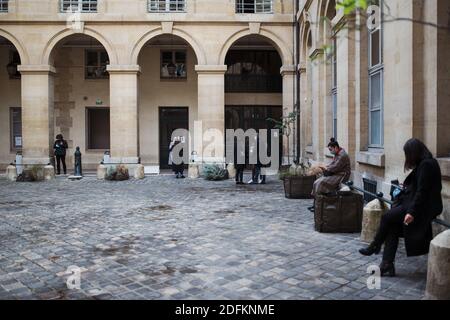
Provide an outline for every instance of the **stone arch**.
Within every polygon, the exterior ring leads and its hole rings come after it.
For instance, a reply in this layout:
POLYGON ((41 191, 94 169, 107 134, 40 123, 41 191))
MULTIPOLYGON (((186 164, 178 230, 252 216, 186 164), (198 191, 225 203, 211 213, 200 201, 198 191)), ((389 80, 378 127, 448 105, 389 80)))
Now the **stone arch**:
POLYGON ((220 52, 219 59, 219 64, 224 65, 226 56, 229 50, 235 42, 242 38, 246 36, 252 35, 256 35, 260 36, 264 38, 275 47, 279 54, 281 58, 283 65, 293 65, 293 55, 292 51, 288 48, 280 38, 273 33, 269 31, 262 28, 259 33, 252 33, 249 28, 245 29, 237 32, 227 39, 220 52))
POLYGON ((113 65, 118 64, 118 60, 117 55, 115 51, 111 45, 108 40, 107 40, 98 32, 92 29, 88 28, 84 28, 83 32, 76 32, 71 29, 65 29, 59 32, 52 37, 47 43, 44 49, 43 55, 41 61, 41 63, 45 65, 51 63, 51 55, 54 49, 60 41, 69 36, 76 34, 81 34, 89 36, 95 39, 101 43, 107 52, 109 57, 110 64, 113 65))
POLYGON ((163 35, 172 35, 177 36, 181 38, 189 44, 195 53, 197 60, 198 64, 201 65, 206 64, 206 56, 203 49, 197 42, 197 41, 184 31, 174 26, 171 33, 165 32, 159 27, 148 32, 141 37, 137 42, 133 48, 131 54, 130 60, 130 64, 137 65, 138 61, 139 55, 143 47, 152 39, 158 36, 163 35))
POLYGON ((336 0, 322 0, 320 7, 318 19, 319 23, 318 33, 318 40, 321 45, 327 45, 330 41, 329 37, 332 31, 331 20, 337 15, 336 8, 336 0))
POLYGON ((17 38, 15 37, 9 32, 3 29, 0 29, 0 36, 6 39, 12 43, 15 47, 19 54, 21 61, 21 63, 25 65, 30 63, 28 54, 25 48, 17 38))

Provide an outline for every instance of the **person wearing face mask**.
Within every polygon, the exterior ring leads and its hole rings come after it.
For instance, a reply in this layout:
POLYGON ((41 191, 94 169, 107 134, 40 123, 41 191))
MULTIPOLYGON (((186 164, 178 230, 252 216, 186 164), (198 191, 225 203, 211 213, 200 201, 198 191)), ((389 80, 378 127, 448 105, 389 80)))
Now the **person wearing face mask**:
MULTIPOLYGON (((315 181, 313 187, 312 196, 314 197, 319 194, 325 194, 334 192, 338 190, 341 183, 345 183, 349 180, 351 173, 351 164, 350 159, 347 153, 344 149, 340 147, 338 142, 333 138, 331 138, 329 143, 328 148, 330 152, 334 157, 332 161, 329 165, 321 167, 323 172, 323 176, 315 181)), ((310 211, 314 211, 314 206, 308 208, 310 211)))

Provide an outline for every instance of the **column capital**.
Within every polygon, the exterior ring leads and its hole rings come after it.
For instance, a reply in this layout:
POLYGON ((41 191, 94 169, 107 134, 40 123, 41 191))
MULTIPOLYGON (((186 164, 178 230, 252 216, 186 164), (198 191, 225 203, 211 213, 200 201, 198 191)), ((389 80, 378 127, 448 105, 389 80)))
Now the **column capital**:
POLYGON ((295 75, 296 71, 295 65, 283 65, 280 69, 280 73, 282 76, 289 75, 295 75))
POLYGON ((195 65, 195 71, 199 74, 225 74, 228 68, 227 65, 195 65))
POLYGON ((50 65, 18 65, 18 70, 22 75, 25 74, 55 74, 56 72, 56 68, 50 65))
POLYGON ((106 70, 111 74, 139 74, 141 73, 141 69, 139 65, 107 65, 107 66, 106 70))

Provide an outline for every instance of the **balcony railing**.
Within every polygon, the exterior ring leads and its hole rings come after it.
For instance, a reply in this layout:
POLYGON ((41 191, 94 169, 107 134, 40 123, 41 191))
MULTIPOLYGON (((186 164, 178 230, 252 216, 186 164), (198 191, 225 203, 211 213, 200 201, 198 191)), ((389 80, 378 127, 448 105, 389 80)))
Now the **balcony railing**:
POLYGON ((149 0, 148 3, 148 12, 185 12, 186 8, 186 1, 184 0, 149 0))
POLYGON ((60 5, 61 3, 61 12, 97 12, 97 0, 61 0, 60 5))
POLYGON ((8 0, 0 0, 0 12, 6 13, 7 11, 8 13, 8 0))
POLYGON ((273 0, 236 0, 236 13, 273 13, 273 0))
POLYGON ((231 74, 225 74, 225 92, 232 93, 282 93, 282 77, 278 75, 261 75, 255 74, 251 75, 231 74))

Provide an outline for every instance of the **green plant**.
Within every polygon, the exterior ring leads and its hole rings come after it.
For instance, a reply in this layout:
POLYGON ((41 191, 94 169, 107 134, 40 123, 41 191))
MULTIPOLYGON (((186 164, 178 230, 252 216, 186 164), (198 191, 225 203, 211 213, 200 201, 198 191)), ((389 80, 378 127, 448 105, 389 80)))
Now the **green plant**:
POLYGON ((282 135, 287 137, 287 148, 288 164, 290 164, 290 137, 292 133, 292 125, 297 121, 298 113, 297 111, 293 111, 295 112, 290 112, 288 115, 283 117, 279 120, 271 118, 266 119, 273 123, 275 128, 280 130, 280 131, 282 135))
POLYGON ((128 180, 129 178, 129 174, 128 170, 125 165, 120 164, 122 165, 113 166, 109 166, 108 165, 106 174, 105 179, 111 181, 119 181, 128 180))
POLYGON ((310 175, 311 164, 308 159, 301 159, 300 163, 298 164, 293 164, 289 167, 282 170, 280 170, 279 177, 282 181, 286 178, 293 177, 299 177, 310 176, 311 174, 310 175))
POLYGON ((224 169, 220 167, 220 166, 216 164, 211 164, 213 165, 205 165, 203 169, 203 173, 204 177, 206 180, 217 181, 224 180, 228 179, 228 173, 227 169, 224 169))

